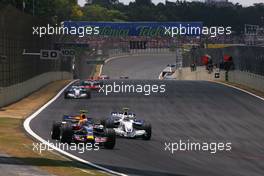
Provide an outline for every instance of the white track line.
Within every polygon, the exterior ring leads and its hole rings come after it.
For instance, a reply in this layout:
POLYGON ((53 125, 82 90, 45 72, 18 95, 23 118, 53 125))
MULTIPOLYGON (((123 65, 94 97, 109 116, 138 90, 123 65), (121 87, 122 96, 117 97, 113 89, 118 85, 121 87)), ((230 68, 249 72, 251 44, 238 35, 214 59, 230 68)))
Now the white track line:
MULTIPOLYGON (((26 119, 23 124, 24 128, 27 132, 29 134, 36 139, 46 145, 64 155, 80 162, 88 165, 93 167, 104 171, 111 174, 122 176, 129 176, 127 175, 122 173, 116 172, 112 170, 106 168, 95 164, 88 161, 80 158, 56 147, 50 143, 39 136, 34 132, 32 130, 30 127, 30 122, 39 114, 51 104, 62 94, 67 87, 71 85, 71 84, 76 81, 73 81, 70 83, 61 90, 57 95, 44 105, 40 108, 34 113, 27 118, 26 119)), ((264 101, 264 98, 261 97, 243 89, 224 83, 220 82, 214 82, 216 83, 224 85, 241 91, 255 97, 260 99, 264 101)), ((113 57, 106 60, 105 63, 109 62, 111 60, 124 57, 128 57, 126 56, 116 56, 118 57, 113 57)), ((101 75, 102 71, 103 65, 101 65, 99 75, 101 75)))
POLYGON ((212 82, 224 85, 228 87, 230 87, 243 92, 250 95, 255 97, 259 99, 264 101, 264 98, 261 97, 253 93, 243 89, 239 88, 235 86, 230 85, 226 83, 214 81, 212 81, 212 82))
POLYGON ((23 124, 24 128, 28 134, 29 134, 36 139, 42 143, 57 151, 62 154, 68 157, 93 167, 97 169, 102 170, 108 173, 120 176, 127 176, 126 174, 120 173, 95 164, 88 161, 80 158, 61 149, 56 147, 38 135, 31 129, 30 124, 31 121, 45 109, 57 99, 59 98, 59 97, 64 91, 69 86, 76 81, 77 80, 73 81, 66 86, 54 97, 44 105, 31 115, 28 117, 26 119, 23 124))
POLYGON ((105 60, 104 63, 104 64, 101 64, 99 74, 98 76, 101 76, 103 68, 103 65, 106 63, 107 63, 112 60, 121 58, 126 57, 132 57, 136 55, 123 55, 121 56, 117 56, 111 57, 105 60))

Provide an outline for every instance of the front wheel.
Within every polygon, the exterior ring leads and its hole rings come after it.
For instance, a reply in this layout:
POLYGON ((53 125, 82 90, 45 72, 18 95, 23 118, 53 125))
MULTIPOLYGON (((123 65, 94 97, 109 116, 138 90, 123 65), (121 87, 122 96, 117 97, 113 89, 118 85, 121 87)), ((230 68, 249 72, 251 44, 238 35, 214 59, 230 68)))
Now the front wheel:
POLYGON ((86 98, 89 99, 91 98, 91 92, 87 92, 87 94, 86 98))
POLYGON ((72 128, 70 126, 66 126, 64 127, 63 127, 61 131, 60 142, 62 143, 66 143, 70 144, 72 142, 73 132, 72 128))
POLYGON ((150 140, 151 139, 152 129, 151 125, 147 123, 145 123, 142 127, 142 129, 144 129, 146 133, 143 135, 143 139, 146 140, 150 140))

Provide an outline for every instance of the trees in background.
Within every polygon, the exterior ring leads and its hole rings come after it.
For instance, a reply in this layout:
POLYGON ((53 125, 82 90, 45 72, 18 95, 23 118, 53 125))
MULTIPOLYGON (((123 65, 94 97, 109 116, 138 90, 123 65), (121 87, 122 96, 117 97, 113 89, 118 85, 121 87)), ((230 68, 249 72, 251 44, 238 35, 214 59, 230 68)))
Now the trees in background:
POLYGON ((84 16, 80 19, 82 20, 97 21, 122 21, 126 20, 126 16, 124 14, 117 10, 113 9, 108 9, 97 4, 93 4, 95 5, 86 6, 82 9, 83 11, 84 16))
POLYGON ((11 5, 24 12, 42 18, 51 20, 55 22, 58 21, 73 19, 77 19, 82 16, 81 11, 82 11, 80 6, 78 5, 77 0, 0 0, 0 4, 7 5, 11 5))
POLYGON ((172 2, 168 1, 165 4, 161 3, 154 5, 151 0, 136 0, 125 5, 116 0, 94 0, 89 2, 92 3, 82 7, 79 6, 76 0, 0 0, 0 4, 10 4, 19 9, 24 10, 25 13, 33 14, 34 10, 35 15, 44 18, 52 19, 53 21, 74 20, 105 21, 180 21, 201 21, 208 26, 231 26, 235 31, 239 33, 243 30, 244 24, 248 23, 253 24, 264 25, 264 4, 262 3, 256 4, 250 7, 242 7, 239 3, 231 5, 223 6, 210 5, 199 2, 176 1, 172 2), (33 5, 33 1, 36 3, 33 5), (23 7, 23 1, 25 6, 23 7))

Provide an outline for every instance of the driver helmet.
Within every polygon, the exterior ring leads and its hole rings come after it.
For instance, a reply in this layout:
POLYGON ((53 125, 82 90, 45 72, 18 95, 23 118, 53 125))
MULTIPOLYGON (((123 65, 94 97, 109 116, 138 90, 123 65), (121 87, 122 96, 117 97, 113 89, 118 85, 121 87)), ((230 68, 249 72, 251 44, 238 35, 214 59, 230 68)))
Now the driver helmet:
POLYGON ((126 116, 128 115, 128 112, 129 108, 123 108, 124 112, 123 114, 126 116))
POLYGON ((87 119, 87 118, 85 114, 81 114, 81 120, 87 119))

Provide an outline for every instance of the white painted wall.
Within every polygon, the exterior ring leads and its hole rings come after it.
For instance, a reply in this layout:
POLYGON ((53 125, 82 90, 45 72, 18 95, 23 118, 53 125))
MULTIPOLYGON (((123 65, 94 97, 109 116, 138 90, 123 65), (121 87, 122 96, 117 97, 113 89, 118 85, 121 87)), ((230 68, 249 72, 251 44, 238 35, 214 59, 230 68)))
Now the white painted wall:
POLYGON ((32 78, 28 80, 21 83, 17 84, 7 87, 0 88, 0 107, 2 107, 11 103, 19 100, 33 92, 39 89, 45 85, 51 82, 58 80, 68 79, 72 79, 72 74, 68 72, 47 72, 32 78))
MULTIPOLYGON (((229 77, 229 82, 244 85, 256 90, 263 91, 264 91, 264 76, 259 75, 248 72, 238 71, 240 70, 236 70, 232 71, 229 71, 228 75, 229 77)), ((225 79, 225 72, 223 71, 220 72, 220 78, 215 78, 215 70, 213 73, 209 74, 208 73, 206 69, 205 71, 205 67, 197 67, 197 70, 193 72, 192 73, 190 67, 186 67, 179 70, 177 70, 174 75, 176 80, 196 80, 219 81, 224 81, 225 79)))

